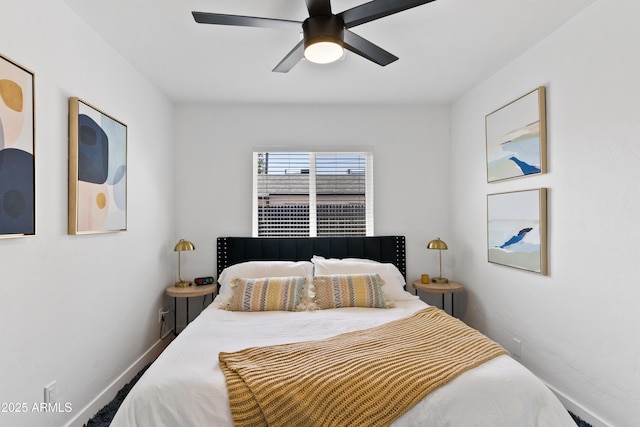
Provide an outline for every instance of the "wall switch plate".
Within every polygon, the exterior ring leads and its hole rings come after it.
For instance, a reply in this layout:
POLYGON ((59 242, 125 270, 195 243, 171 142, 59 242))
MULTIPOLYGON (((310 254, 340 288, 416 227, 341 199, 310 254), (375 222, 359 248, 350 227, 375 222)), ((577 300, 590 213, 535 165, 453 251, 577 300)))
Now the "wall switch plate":
POLYGON ((515 338, 513 338, 512 353, 513 357, 521 358, 521 342, 519 339, 515 338))
POLYGON ((55 403, 56 401, 56 381, 52 381, 51 383, 44 387, 44 403, 55 403))

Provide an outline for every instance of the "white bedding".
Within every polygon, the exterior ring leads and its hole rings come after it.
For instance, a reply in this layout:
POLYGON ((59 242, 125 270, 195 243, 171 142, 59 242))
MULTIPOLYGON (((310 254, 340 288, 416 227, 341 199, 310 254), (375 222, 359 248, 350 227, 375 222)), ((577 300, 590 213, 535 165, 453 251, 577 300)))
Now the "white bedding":
MULTIPOLYGON (((233 426, 224 377, 218 363, 218 352, 223 351, 230 352, 253 346, 269 345, 326 338, 345 332, 367 328, 406 316, 426 306, 421 300, 398 301, 393 309, 344 308, 307 312, 232 312, 218 309, 219 297, 207 308, 174 340, 145 373, 126 398, 112 422, 111 427, 233 426)), ((392 426, 400 426, 527 427, 576 426, 570 416, 550 390, 528 370, 507 355, 496 358, 464 374, 433 392, 395 422, 392 426)))

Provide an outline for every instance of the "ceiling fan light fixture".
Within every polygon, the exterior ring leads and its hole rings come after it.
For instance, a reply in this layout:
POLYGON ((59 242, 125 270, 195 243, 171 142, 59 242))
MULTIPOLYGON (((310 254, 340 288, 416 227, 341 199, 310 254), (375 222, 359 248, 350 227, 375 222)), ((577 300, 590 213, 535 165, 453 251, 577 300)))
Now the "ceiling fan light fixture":
POLYGON ((344 51, 341 45, 332 41, 321 41, 312 44, 306 47, 304 53, 306 59, 317 64, 325 64, 337 61, 343 56, 344 51))
POLYGON ((342 19, 334 15, 330 16, 316 16, 306 19, 303 23, 304 51, 304 55, 306 59, 314 63, 323 64, 334 62, 341 58, 344 52, 343 46, 344 24, 342 19))

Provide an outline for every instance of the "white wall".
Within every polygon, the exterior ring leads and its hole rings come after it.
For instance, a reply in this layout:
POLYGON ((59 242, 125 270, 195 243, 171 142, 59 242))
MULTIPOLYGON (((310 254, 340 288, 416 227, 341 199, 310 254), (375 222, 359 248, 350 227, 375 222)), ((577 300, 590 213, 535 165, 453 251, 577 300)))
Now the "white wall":
POLYGON ((71 413, 17 414, 0 413, 0 426, 59 426, 82 414, 84 408, 159 340, 157 312, 163 301, 163 292, 174 276, 173 169, 172 104, 58 0, 1 0, 0 5, 2 20, 0 27, 0 52, 33 71, 36 77, 36 237, 0 240, 0 402, 15 402, 31 404, 43 402, 43 386, 56 379, 58 402, 71 404, 71 413), (128 231, 103 235, 67 236, 68 100, 69 96, 77 96, 128 124, 128 231))
POLYGON ((638 339, 640 316, 637 306, 640 298, 638 251, 640 207, 640 54, 638 50, 640 5, 636 0, 600 0, 538 45, 460 99, 452 108, 452 164, 466 173, 452 175, 452 221, 455 276, 464 282, 468 291, 469 306, 465 321, 511 349, 514 336, 523 341, 521 362, 569 399, 567 404, 596 425, 626 426, 635 425, 640 417, 640 343, 638 339), (484 118, 486 114, 540 85, 547 86, 548 149, 549 174, 492 184, 486 184, 484 133, 484 118), (487 263, 486 250, 486 194, 490 193, 548 186, 549 250, 549 275, 545 277, 487 263))
POLYGON ((375 234, 380 235, 406 235, 408 280, 417 279, 422 272, 437 273, 437 255, 426 250, 426 243, 439 235, 446 241, 449 236, 448 215, 449 121, 448 108, 332 106, 183 105, 176 107, 176 130, 178 151, 176 156, 177 228, 179 235, 194 242, 196 250, 183 257, 183 275, 190 277, 215 274, 215 238, 222 236, 251 236, 252 152, 255 147, 273 146, 312 147, 348 147, 367 146, 374 149, 374 174, 375 234))

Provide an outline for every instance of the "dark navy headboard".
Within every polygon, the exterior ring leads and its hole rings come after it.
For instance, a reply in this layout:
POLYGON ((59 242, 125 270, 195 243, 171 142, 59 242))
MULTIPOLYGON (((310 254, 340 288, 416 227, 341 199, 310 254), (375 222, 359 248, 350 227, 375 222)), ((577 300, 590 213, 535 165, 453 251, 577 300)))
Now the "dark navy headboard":
POLYGON ((371 237, 304 237, 286 238, 260 237, 256 238, 248 237, 218 237, 217 242, 217 271, 218 277, 223 269, 231 265, 248 261, 272 261, 276 260, 299 261, 308 261, 315 255, 331 258, 361 258, 394 264, 406 278, 405 236, 373 236, 371 237))

